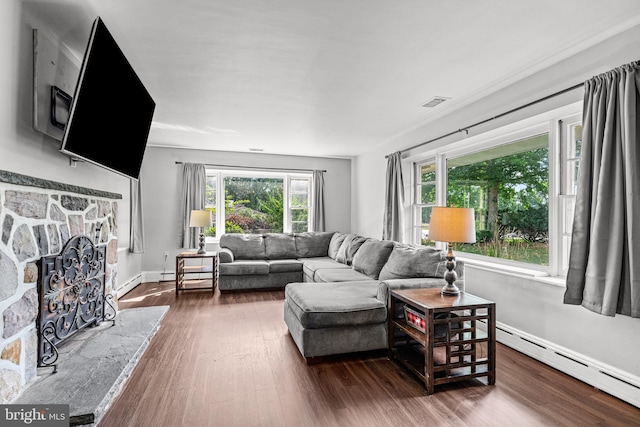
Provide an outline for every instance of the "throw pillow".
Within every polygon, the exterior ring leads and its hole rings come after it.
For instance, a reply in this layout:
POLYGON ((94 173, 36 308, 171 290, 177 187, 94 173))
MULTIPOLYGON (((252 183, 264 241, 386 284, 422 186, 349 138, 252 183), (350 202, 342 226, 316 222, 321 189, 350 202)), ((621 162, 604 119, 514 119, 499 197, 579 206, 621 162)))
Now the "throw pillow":
POLYGON ((358 250, 367 239, 367 238, 353 234, 348 234, 345 238, 336 256, 336 261, 348 265, 352 265, 353 259, 358 250))
POLYGON ((346 236, 346 234, 337 232, 332 236, 329 246, 328 251, 328 256, 335 260, 337 255, 337 253, 344 240, 346 236))
POLYGON ((387 262, 380 272, 379 279, 383 280, 407 278, 443 277, 438 270, 439 263, 445 258, 444 252, 432 247, 397 246, 393 250, 387 262))
POLYGON ((395 245, 393 241, 385 240, 369 239, 363 243, 353 258, 353 268, 357 271, 366 275, 374 279, 378 279, 380 272, 390 255, 395 245))

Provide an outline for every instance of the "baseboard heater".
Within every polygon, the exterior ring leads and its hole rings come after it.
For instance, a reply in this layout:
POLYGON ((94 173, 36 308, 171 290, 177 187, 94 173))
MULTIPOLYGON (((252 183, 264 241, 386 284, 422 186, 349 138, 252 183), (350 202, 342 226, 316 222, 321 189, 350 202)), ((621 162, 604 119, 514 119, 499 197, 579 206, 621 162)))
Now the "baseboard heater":
MULTIPOLYGON (((628 373, 562 347, 499 322, 496 323, 496 340, 501 343, 533 358, 594 387, 640 408, 640 377, 628 373)), ((486 329, 486 324, 479 327, 486 329)))
POLYGON ((120 298, 141 283, 142 283, 142 273, 140 273, 129 280, 122 286, 117 290, 117 297, 120 298))

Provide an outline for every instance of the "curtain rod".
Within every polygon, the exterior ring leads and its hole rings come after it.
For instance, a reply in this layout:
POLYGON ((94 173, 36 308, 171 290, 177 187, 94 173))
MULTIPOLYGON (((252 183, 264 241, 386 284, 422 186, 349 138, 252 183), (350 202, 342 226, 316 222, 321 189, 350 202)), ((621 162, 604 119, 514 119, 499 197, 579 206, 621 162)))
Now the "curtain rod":
MULTIPOLYGON (((584 86, 584 82, 573 86, 528 103, 492 117, 475 123, 457 130, 435 138, 398 151, 398 152, 403 153, 422 146, 445 138, 461 132, 465 132, 468 134, 469 129, 486 123, 491 121, 513 113, 552 98, 563 94, 584 86)), ((388 159, 391 154, 389 154, 384 157, 388 159)))
MULTIPOLYGON (((215 164, 205 164, 205 166, 210 167, 232 168, 239 169, 248 169, 263 170, 286 171, 309 172, 313 172, 313 169, 306 169, 284 168, 265 167, 245 166, 225 165, 215 164)), ((176 160, 175 164, 182 164, 184 163, 176 160)), ((319 170, 322 172, 328 172, 325 170, 319 170)))

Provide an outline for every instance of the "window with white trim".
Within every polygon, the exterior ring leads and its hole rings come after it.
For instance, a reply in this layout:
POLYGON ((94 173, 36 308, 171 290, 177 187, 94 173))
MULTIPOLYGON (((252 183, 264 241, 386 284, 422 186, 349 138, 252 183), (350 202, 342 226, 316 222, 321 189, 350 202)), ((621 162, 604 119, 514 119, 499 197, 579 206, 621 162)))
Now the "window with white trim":
POLYGON ((414 180, 415 184, 413 209, 414 225, 413 240, 423 245, 433 246, 435 244, 429 238, 429 226, 432 207, 436 205, 436 167, 435 160, 432 160, 414 164, 414 180))
POLYGON ((312 175, 303 173, 282 173, 247 171, 215 170, 207 170, 206 209, 210 210, 214 219, 212 226, 206 230, 205 234, 210 237, 218 237, 226 233, 273 233, 310 231, 310 227, 312 175))
POLYGON ((549 141, 548 134, 544 133, 465 155, 447 159, 447 202, 449 206, 474 208, 476 220, 476 244, 454 244, 454 250, 486 256, 539 265, 549 265, 549 141))
POLYGON ((561 121, 560 133, 561 143, 561 182, 559 200, 559 204, 560 218, 559 219, 561 239, 560 248, 561 258, 560 269, 562 274, 566 275, 568 268, 571 237, 575 207, 575 200, 582 145, 582 124, 580 116, 576 116, 561 121))
POLYGON ((456 244, 454 249, 458 255, 498 264, 515 265, 539 271, 546 270, 552 276, 566 276, 575 202, 575 195, 582 143, 582 124, 578 105, 574 104, 551 112, 446 146, 442 146, 411 159, 413 167, 412 180, 412 243, 433 246, 434 242, 428 241, 428 226, 430 209, 436 205, 471 207, 475 209, 477 242, 473 244, 456 244))

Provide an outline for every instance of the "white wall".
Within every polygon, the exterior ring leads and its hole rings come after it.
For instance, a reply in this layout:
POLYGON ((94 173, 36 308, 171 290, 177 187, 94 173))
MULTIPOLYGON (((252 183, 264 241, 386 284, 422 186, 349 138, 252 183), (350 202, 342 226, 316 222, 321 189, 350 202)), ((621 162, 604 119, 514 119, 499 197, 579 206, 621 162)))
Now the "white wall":
MULTIPOLYGON (((90 164, 80 163, 74 168, 70 167, 68 157, 58 152, 61 143, 34 130, 32 123, 32 59, 33 55, 32 34, 33 17, 24 10, 25 2, 17 0, 5 0, 0 3, 0 57, 2 61, 0 68, 0 87, 4 88, 0 101, 0 169, 49 180, 105 191, 121 194, 124 198, 118 202, 118 225, 119 247, 128 246, 129 236, 129 179, 90 164)), ((119 283, 128 280, 128 274, 140 274, 140 260, 131 267, 119 272, 118 279, 119 283)), ((118 251, 122 262, 128 262, 128 251, 118 251)))
MULTIPOLYGON (((357 157, 354 162, 354 171, 352 219, 353 231, 363 235, 373 236, 381 234, 384 188, 385 155, 443 135, 582 82, 598 74, 639 59, 640 27, 634 27, 537 74, 528 77, 519 83, 457 111, 446 114, 432 122, 426 123, 386 144, 357 157)), ((466 290, 497 303, 497 318, 499 322, 629 374, 637 381, 640 377, 640 339, 640 320, 622 316, 611 318, 598 315, 578 306, 567 306, 562 303, 564 287, 551 285, 531 278, 515 277, 495 271, 488 271, 468 266, 466 273, 466 290)), ((582 89, 566 94, 471 130, 470 134, 475 135, 582 99, 582 89)), ((406 155, 413 156, 450 142, 462 140, 459 134, 442 141, 412 150, 406 155)), ((406 186, 410 181, 410 171, 405 168, 404 176, 406 186)), ((471 79, 473 71, 469 70, 471 79)))
POLYGON ((172 148, 148 147, 145 154, 141 174, 145 240, 145 252, 142 257, 142 269, 146 272, 173 272, 175 268, 175 256, 181 249, 180 233, 181 223, 179 195, 180 191, 182 167, 175 162, 187 162, 224 165, 272 168, 325 169, 325 223, 327 231, 350 231, 351 227, 351 159, 320 158, 233 152, 207 151, 172 148), (164 252, 169 252, 165 263, 164 252))

